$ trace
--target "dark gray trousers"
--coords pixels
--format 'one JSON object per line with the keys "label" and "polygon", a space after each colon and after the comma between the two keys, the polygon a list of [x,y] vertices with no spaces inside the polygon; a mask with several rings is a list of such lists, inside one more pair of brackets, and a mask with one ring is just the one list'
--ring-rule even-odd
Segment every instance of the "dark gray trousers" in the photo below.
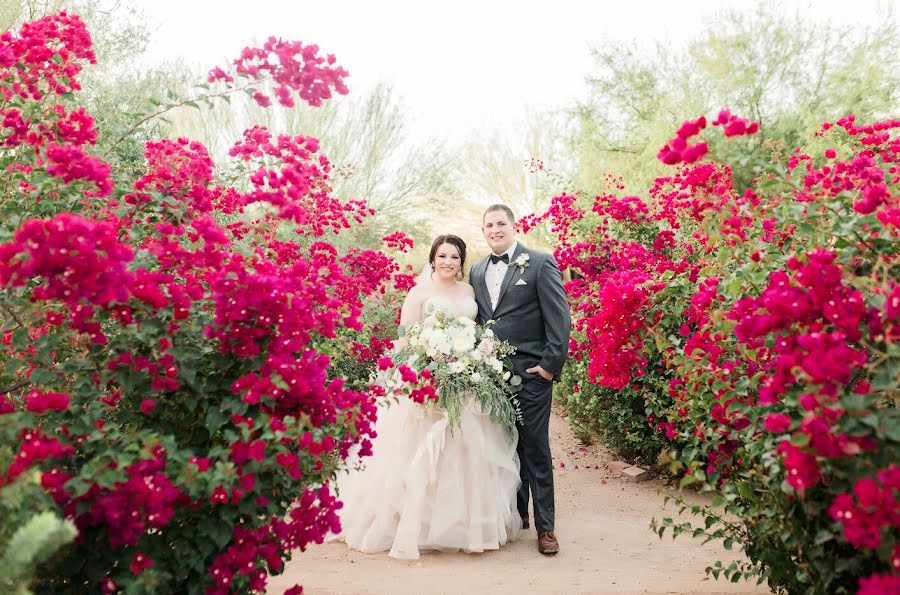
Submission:
{"label": "dark gray trousers", "polygon": [[521,485],[517,495],[517,507],[521,517],[528,517],[529,494],[533,502],[534,514],[534,526],[537,531],[553,531],[555,520],[553,473],[553,465],[549,442],[549,424],[552,396],[552,383],[535,374],[524,374],[522,388],[517,395],[523,421],[517,424],[518,434],[517,450],[520,461]]}

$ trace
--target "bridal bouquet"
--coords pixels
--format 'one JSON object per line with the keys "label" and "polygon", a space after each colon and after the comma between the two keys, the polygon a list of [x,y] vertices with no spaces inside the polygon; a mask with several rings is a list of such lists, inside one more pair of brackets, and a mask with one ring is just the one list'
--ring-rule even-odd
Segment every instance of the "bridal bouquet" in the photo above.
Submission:
{"label": "bridal bouquet", "polygon": [[469,318],[451,316],[441,310],[429,315],[421,322],[400,330],[407,343],[392,356],[398,367],[387,387],[395,393],[415,397],[422,394],[419,384],[424,381],[429,385],[432,398],[427,402],[446,410],[451,428],[458,427],[463,401],[469,395],[473,396],[483,411],[489,414],[492,421],[508,428],[511,433],[520,414],[514,394],[521,388],[521,377],[512,374],[509,358],[516,350],[510,344],[496,338],[489,325],[479,325]]}

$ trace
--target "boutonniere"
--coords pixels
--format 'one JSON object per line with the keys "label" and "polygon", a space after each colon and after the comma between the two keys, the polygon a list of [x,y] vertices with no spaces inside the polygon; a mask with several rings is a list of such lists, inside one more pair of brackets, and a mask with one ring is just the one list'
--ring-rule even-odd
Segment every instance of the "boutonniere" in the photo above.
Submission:
{"label": "boutonniere", "polygon": [[529,254],[525,253],[521,253],[512,263],[512,265],[519,267],[520,274],[524,273],[524,269],[529,266]]}

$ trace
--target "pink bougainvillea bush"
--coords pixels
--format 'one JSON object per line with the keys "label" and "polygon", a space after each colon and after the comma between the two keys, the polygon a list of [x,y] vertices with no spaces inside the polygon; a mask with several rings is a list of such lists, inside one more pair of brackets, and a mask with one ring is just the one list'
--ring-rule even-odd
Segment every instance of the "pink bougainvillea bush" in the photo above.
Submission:
{"label": "pink bougainvillea bush", "polygon": [[[411,280],[386,253],[410,248],[407,237],[385,237],[386,250],[358,248],[341,253],[328,241],[335,234],[350,233],[373,213],[360,201],[342,201],[330,193],[330,164],[313,137],[278,135],[256,125],[231,148],[231,185],[223,185],[204,145],[183,138],[147,142],[144,164],[136,170],[94,150],[99,133],[90,115],[78,106],[79,72],[94,60],[89,33],[76,15],[59,13],[3,33],[0,44],[0,492],[25,491],[29,508],[54,511],[73,522],[78,536],[35,571],[37,592],[262,593],[268,574],[278,574],[291,553],[339,528],[336,498],[326,485],[353,445],[367,443],[376,409],[366,381],[390,341],[398,294]],[[247,48],[231,68],[211,71],[209,98],[248,91],[260,105],[320,104],[334,93],[346,93],[345,72],[315,46],[272,39],[259,48]],[[23,515],[22,507],[0,519],[0,540],[10,535],[9,523]]]}
{"label": "pink bougainvillea bush", "polygon": [[653,523],[661,537],[667,529],[742,547],[750,562],[711,566],[710,572],[733,579],[755,577],[779,592],[842,593],[900,592],[900,482],[900,420],[896,412],[900,363],[900,120],[859,125],[852,116],[822,126],[810,142],[821,150],[780,155],[774,148],[771,162],[756,164],[751,185],[738,188],[729,164],[713,160],[714,148],[730,144],[728,154],[740,154],[740,143],[762,143],[759,125],[723,110],[708,126],[706,117],[686,121],[657,157],[674,168],[669,176],[658,179],[645,197],[559,195],[547,213],[526,219],[524,226],[549,225],[558,237],[557,259],[574,274],[567,288],[574,310],[573,358],[566,380],[577,424],[595,424],[621,447],[666,464],[682,483],[716,493],[713,507],[688,507],[705,518],[700,526],[667,519]]}

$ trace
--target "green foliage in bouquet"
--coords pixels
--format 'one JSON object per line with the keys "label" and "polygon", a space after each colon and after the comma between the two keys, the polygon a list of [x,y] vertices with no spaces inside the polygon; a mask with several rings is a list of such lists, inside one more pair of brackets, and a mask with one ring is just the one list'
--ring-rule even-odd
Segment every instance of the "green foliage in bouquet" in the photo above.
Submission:
{"label": "green foliage in bouquet", "polygon": [[521,378],[512,374],[509,358],[516,350],[508,343],[497,339],[489,325],[479,325],[467,317],[453,317],[440,310],[429,313],[424,321],[404,329],[405,344],[393,357],[399,365],[398,374],[401,381],[416,381],[420,376],[430,381],[436,390],[429,402],[447,412],[451,429],[459,427],[461,411],[469,397],[474,398],[481,410],[489,414],[492,421],[505,427],[512,433],[519,415],[514,395],[521,387]]}

